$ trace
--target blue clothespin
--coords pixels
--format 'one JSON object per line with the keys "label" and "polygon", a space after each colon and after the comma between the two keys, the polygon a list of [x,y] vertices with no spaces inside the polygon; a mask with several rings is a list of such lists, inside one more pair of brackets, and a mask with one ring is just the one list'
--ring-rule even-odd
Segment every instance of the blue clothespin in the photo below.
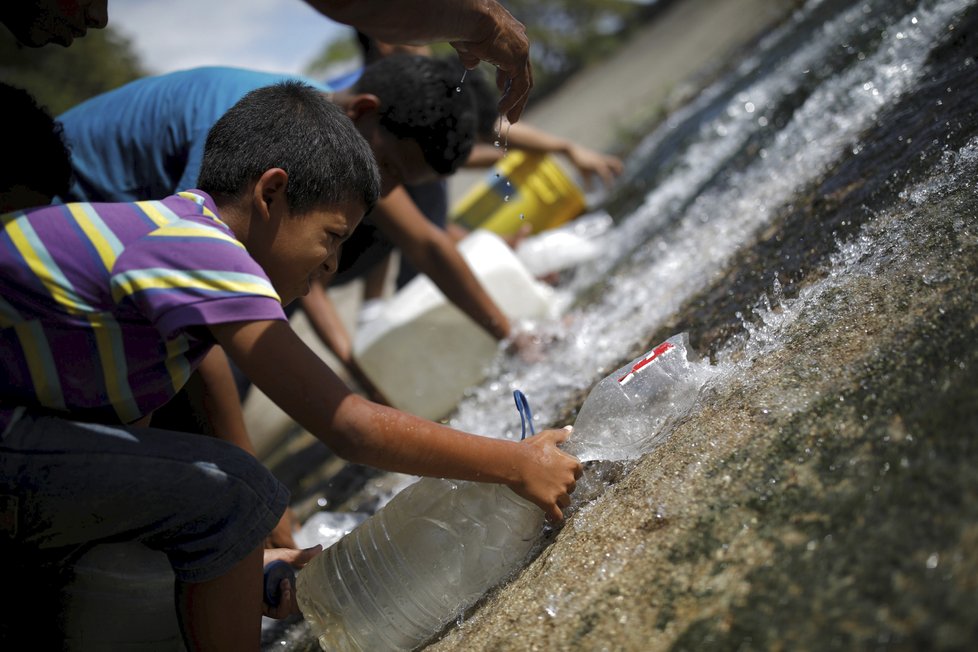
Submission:
{"label": "blue clothespin", "polygon": [[513,394],[517,409],[520,415],[521,421],[521,440],[525,439],[527,424],[529,425],[531,435],[535,435],[535,431],[532,420],[532,413],[525,395],[519,390],[515,390]]}
{"label": "blue clothespin", "polygon": [[288,579],[294,591],[296,577],[291,565],[282,560],[274,560],[264,567],[263,581],[264,601],[269,605],[273,607],[278,606],[281,600],[280,584],[282,579]]}

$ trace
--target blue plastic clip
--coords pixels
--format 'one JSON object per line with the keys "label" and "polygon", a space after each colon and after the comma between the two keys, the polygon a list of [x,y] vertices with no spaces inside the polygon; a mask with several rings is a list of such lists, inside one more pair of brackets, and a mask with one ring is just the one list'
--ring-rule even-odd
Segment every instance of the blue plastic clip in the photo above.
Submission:
{"label": "blue plastic clip", "polygon": [[530,432],[533,436],[535,432],[532,420],[532,413],[526,397],[521,390],[515,390],[513,394],[517,409],[520,415],[521,421],[521,442],[526,436],[527,423],[529,425]]}
{"label": "blue plastic clip", "polygon": [[280,584],[282,579],[288,579],[294,591],[296,577],[291,565],[282,560],[274,560],[264,567],[263,588],[263,597],[265,602],[272,607],[278,606],[281,600],[281,595]]}

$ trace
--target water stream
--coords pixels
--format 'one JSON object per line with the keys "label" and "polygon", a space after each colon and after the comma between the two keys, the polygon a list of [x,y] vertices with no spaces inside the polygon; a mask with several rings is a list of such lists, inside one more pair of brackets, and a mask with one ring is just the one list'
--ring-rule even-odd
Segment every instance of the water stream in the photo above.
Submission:
{"label": "water stream", "polygon": [[[484,384],[470,389],[449,422],[457,428],[499,437],[520,438],[511,392],[520,388],[532,404],[537,429],[571,423],[590,386],[620,365],[677,332],[688,332],[692,346],[719,370],[690,414],[633,461],[591,466],[564,527],[549,533],[523,572],[437,637],[430,649],[768,649],[772,647],[957,649],[978,636],[978,515],[975,432],[978,423],[978,198],[978,4],[972,0],[810,0],[635,147],[620,191],[606,204],[617,224],[600,238],[605,255],[564,275],[558,288],[563,309],[560,319],[523,325],[537,334],[539,349],[526,359],[499,353]],[[317,650],[300,623],[268,643],[267,649]]]}

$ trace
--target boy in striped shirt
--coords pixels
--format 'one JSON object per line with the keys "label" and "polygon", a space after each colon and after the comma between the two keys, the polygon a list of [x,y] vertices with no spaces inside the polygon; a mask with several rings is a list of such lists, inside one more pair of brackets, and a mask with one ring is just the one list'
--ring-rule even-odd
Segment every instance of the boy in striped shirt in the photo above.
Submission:
{"label": "boy in striped shirt", "polygon": [[[226,441],[151,428],[150,418],[183,384],[211,347],[219,343],[247,376],[299,423],[345,459],[397,472],[504,483],[559,520],[582,467],[557,448],[567,431],[546,431],[522,444],[459,432],[370,402],[352,393],[289,327],[282,306],[305,294],[320,275],[334,273],[339,248],[379,196],[379,175],[366,140],[323,94],[300,82],[285,82],[253,91],[232,107],[209,133],[197,189],[149,202],[50,206],[0,215],[0,355],[6,372],[0,378],[0,546],[49,567],[69,561],[87,546],[103,541],[135,540],[167,553],[177,578],[176,604],[187,649],[259,649],[263,541],[288,505],[287,491],[256,459]],[[270,614],[282,617],[295,603],[289,590],[280,609]]]}

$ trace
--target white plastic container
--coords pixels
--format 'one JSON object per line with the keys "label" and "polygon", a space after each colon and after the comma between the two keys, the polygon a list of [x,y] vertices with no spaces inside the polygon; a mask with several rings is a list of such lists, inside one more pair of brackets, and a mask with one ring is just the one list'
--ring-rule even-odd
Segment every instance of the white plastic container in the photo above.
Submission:
{"label": "white plastic container", "polygon": [[717,371],[705,360],[698,360],[689,348],[687,333],[680,333],[608,375],[592,388],[578,414],[570,439],[560,447],[582,461],[634,459],[651,450],[659,443],[668,426],[686,415],[696,402],[704,385]]}
{"label": "white plastic container", "polygon": [[573,221],[528,237],[520,241],[516,248],[516,254],[531,274],[538,277],[572,268],[599,257],[604,250],[599,240],[613,225],[613,220],[607,212],[599,211],[580,216]]}
{"label": "white plastic container", "polygon": [[[367,323],[355,336],[353,353],[361,368],[395,407],[422,417],[435,420],[445,417],[454,409],[466,389],[484,380],[487,366],[497,352],[498,344],[484,329],[470,319],[444,296],[431,280],[419,275],[388,301],[381,316]],[[534,279],[507,244],[496,234],[481,230],[472,233],[459,243],[459,251],[489,295],[509,319],[534,319],[552,316],[556,308],[552,288]]]}
{"label": "white plastic container", "polygon": [[308,564],[298,573],[296,594],[303,616],[315,633],[322,649],[332,652],[411,650],[432,636],[494,586],[514,573],[522,564],[542,531],[543,511],[501,485],[423,478],[394,497],[386,506]]}
{"label": "white plastic container", "polygon": [[65,640],[63,649],[75,652],[184,652],[174,602],[174,574],[165,554],[135,542],[97,544],[74,564],[74,578],[63,590]]}

